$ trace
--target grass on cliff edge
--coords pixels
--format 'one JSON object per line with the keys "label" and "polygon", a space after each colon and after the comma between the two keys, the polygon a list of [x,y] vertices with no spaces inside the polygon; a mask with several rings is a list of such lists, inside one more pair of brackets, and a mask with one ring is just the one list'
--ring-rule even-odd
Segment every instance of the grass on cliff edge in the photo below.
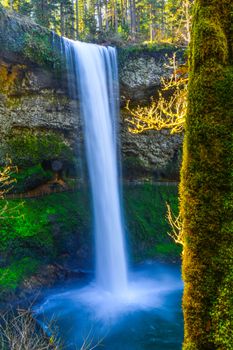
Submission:
{"label": "grass on cliff edge", "polygon": [[[91,240],[91,219],[89,201],[86,191],[79,190],[72,193],[58,193],[34,199],[25,199],[23,205],[13,209],[22,201],[18,200],[9,200],[9,207],[12,211],[5,214],[5,218],[1,222],[0,247],[0,290],[15,290],[24,278],[35,273],[42,264],[56,261],[64,252],[67,241],[72,234],[77,233],[79,245],[90,244]],[[144,260],[150,258],[177,259],[180,254],[180,249],[170,238],[167,234],[169,227],[166,221],[166,203],[168,201],[176,214],[178,205],[177,192],[177,187],[172,185],[168,186],[164,185],[160,186],[146,184],[134,186],[126,186],[124,192],[124,203],[126,215],[126,228],[129,244],[134,261]],[[4,205],[3,201],[0,206]]]}

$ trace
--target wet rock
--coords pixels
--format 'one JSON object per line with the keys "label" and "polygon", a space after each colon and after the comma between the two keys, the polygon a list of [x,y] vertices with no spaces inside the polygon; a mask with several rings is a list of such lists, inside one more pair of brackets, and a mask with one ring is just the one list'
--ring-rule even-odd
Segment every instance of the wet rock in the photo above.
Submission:
{"label": "wet rock", "polygon": [[31,293],[33,291],[46,287],[51,287],[56,283],[69,280],[72,279],[77,279],[81,278],[85,276],[85,274],[83,271],[75,270],[71,270],[59,264],[55,263],[56,264],[51,264],[41,267],[37,274],[34,275],[29,278],[25,279],[20,288],[21,290],[20,295],[22,298],[22,292],[23,294],[27,293]]}

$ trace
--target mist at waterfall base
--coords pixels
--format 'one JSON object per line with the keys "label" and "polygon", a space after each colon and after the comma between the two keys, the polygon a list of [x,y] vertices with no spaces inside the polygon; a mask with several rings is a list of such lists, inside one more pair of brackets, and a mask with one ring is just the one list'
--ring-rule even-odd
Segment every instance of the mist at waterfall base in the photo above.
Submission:
{"label": "mist at waterfall base", "polygon": [[124,227],[120,199],[120,192],[117,144],[117,123],[119,103],[117,62],[115,49],[111,47],[106,47],[63,39],[63,46],[67,64],[70,96],[75,99],[79,96],[83,127],[87,163],[91,189],[93,206],[96,266],[94,281],[81,282],[51,291],[47,296],[42,304],[37,306],[35,310],[38,318],[48,320],[54,317],[61,331],[61,337],[65,341],[66,349],[81,349],[84,338],[89,342],[93,339],[93,346],[101,339],[105,349],[109,350],[120,349],[134,350],[151,349],[177,350],[181,347],[182,336],[181,293],[182,289],[179,268],[158,264],[146,264],[142,267],[129,273],[125,248]]}
{"label": "mist at waterfall base", "polygon": [[101,290],[88,279],[77,282],[50,290],[42,303],[36,307],[37,318],[45,324],[54,319],[66,350],[80,350],[85,338],[94,345],[101,341],[97,349],[114,350],[180,350],[183,338],[183,322],[181,306],[182,290],[179,267],[166,264],[148,262],[137,268],[129,274],[129,287],[131,291],[129,295],[122,299]]}

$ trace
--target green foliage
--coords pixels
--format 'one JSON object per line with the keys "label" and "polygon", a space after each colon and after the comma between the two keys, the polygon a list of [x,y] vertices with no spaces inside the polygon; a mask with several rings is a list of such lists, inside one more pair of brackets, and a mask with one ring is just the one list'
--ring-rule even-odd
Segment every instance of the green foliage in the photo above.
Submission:
{"label": "green foliage", "polygon": [[29,168],[27,168],[13,175],[17,182],[21,182],[23,183],[29,178],[32,176],[40,174],[48,177],[51,178],[51,174],[49,171],[45,171],[40,164]]}
{"label": "green foliage", "polygon": [[192,1],[186,0],[135,0],[123,2],[119,0],[94,1],[80,0],[55,0],[51,1],[39,0],[0,0],[3,5],[8,9],[12,9],[35,20],[38,24],[50,29],[60,35],[74,39],[90,40],[99,39],[107,33],[109,36],[117,34],[126,41],[175,42],[183,44],[187,42],[187,30],[189,26],[189,18]]}
{"label": "green foliage", "polygon": [[29,258],[24,258],[14,263],[13,263],[9,266],[5,268],[0,268],[0,298],[1,296],[1,292],[5,292],[4,293],[8,290],[15,290],[18,286],[22,279],[28,276],[29,276],[36,271],[39,265],[39,263],[37,260]]}
{"label": "green foliage", "polygon": [[[51,229],[48,218],[50,211],[49,207],[44,210],[38,210],[37,206],[33,206],[33,202],[26,201],[23,203],[19,200],[10,200],[8,203],[8,211],[3,216],[1,222],[0,249],[4,255],[11,259],[19,258],[26,253],[30,255],[36,254],[36,251],[39,246],[41,256],[45,257],[47,253],[53,255],[53,239]],[[1,202],[1,208],[5,203]]]}
{"label": "green foliage", "polygon": [[34,132],[30,130],[24,130],[17,134],[9,135],[8,142],[8,147],[7,151],[13,163],[19,166],[28,167],[35,165],[39,163],[43,160],[47,160],[59,158],[59,159],[64,160],[73,161],[73,156],[72,152],[70,148],[65,142],[63,138],[58,134],[54,132],[50,131],[46,132],[39,132],[41,131]]}
{"label": "green foliage", "polygon": [[21,17],[17,16],[12,12],[7,11],[0,5],[0,21],[1,25],[0,32],[1,49],[7,52],[23,55],[25,59],[41,65],[45,68],[53,69],[56,74],[60,75],[63,64],[61,53],[60,38],[45,28],[41,27],[26,17]]}
{"label": "green foliage", "polygon": [[129,239],[135,259],[140,260],[148,258],[158,257],[163,258],[178,259],[181,252],[180,247],[174,243],[167,233],[171,230],[166,219],[166,202],[168,202],[176,215],[178,211],[177,187],[172,185],[169,186],[163,185],[143,184],[145,185],[128,186],[125,192],[124,200],[125,198],[126,221],[128,224]]}
{"label": "green foliage", "polygon": [[41,164],[37,164],[37,165],[24,169],[18,169],[20,170],[16,173],[11,175],[16,181],[10,191],[12,194],[12,192],[17,193],[24,193],[37,187],[47,182],[52,179],[53,175],[52,171],[47,171],[42,168]]}
{"label": "green foliage", "polygon": [[52,252],[54,243],[53,232],[53,224],[56,223],[59,227],[59,233],[66,236],[78,229],[81,232],[88,229],[89,220],[87,198],[85,198],[80,191],[75,193],[58,193],[34,199],[24,199],[23,205],[20,205],[22,200],[9,200],[9,209],[17,208],[12,213],[11,217],[9,217],[7,212],[2,223],[3,230],[1,231],[0,242],[1,250],[9,251],[15,239],[22,239],[22,243],[26,242],[26,238],[30,238],[31,242],[30,246],[34,243],[44,247],[45,251],[50,250],[50,255],[57,252]]}
{"label": "green foliage", "polygon": [[[88,240],[88,232],[90,232],[90,210],[88,210],[88,199],[80,191],[75,193],[58,193],[35,199],[25,199],[23,203],[19,200],[9,200],[8,211],[1,221],[0,248],[0,254],[6,261],[7,267],[0,268],[0,274],[4,275],[0,284],[4,287],[14,288],[22,282],[23,278],[35,272],[35,268],[31,269],[27,269],[26,262],[30,259],[38,262],[38,265],[48,263],[59,257],[64,251],[68,241],[72,239],[71,234],[74,234],[78,236],[80,244],[87,244]],[[4,207],[4,201],[0,201],[0,206]],[[21,260],[23,264],[21,269]],[[19,265],[18,269],[14,268]],[[7,275],[9,276],[9,281]]]}
{"label": "green foliage", "polygon": [[122,168],[124,169],[124,178],[130,178],[128,179],[135,178],[140,178],[140,176],[142,177],[146,175],[146,172],[144,168],[143,164],[138,157],[133,156],[130,156],[123,158],[123,164]]}
{"label": "green foliage", "polygon": [[[59,72],[62,66],[62,57],[60,53],[56,48],[54,43],[52,41],[53,39],[51,33],[46,31],[40,30],[36,27],[29,30],[31,31],[24,34],[24,44],[23,53],[25,57],[31,61],[41,65]],[[57,41],[57,37],[54,37]]]}
{"label": "green foliage", "polygon": [[170,53],[174,53],[174,49],[177,49],[178,55],[179,53],[179,48],[173,44],[165,43],[148,43],[146,44],[137,44],[120,47],[119,46],[117,50],[118,54],[118,62],[119,66],[123,65],[127,59],[134,57],[137,57],[142,55],[149,56],[159,55],[163,56]]}
{"label": "green foliage", "polygon": [[150,254],[153,256],[158,256],[165,259],[168,257],[172,260],[173,259],[177,260],[178,256],[182,255],[181,254],[181,247],[177,245],[170,241],[171,242],[157,243],[156,243],[154,247],[151,250]]}
{"label": "green foliage", "polygon": [[[92,242],[91,231],[92,233],[89,197],[86,189],[80,190],[73,193],[57,193],[34,199],[24,199],[24,204],[19,200],[9,200],[9,209],[1,223],[0,246],[0,254],[4,259],[7,266],[2,268],[0,272],[8,271],[10,276],[15,275],[15,267],[20,259],[32,259],[37,261],[41,264],[50,262],[59,259],[62,254],[68,250],[71,244],[76,250],[84,246],[91,246]],[[126,217],[129,239],[131,243],[134,259],[138,261],[150,258],[179,259],[180,250],[167,234],[169,227],[166,221],[166,201],[170,202],[171,206],[177,213],[177,186],[159,186],[147,184],[149,185],[129,186],[125,187],[124,201],[126,209]],[[25,269],[23,264],[22,270],[17,270],[18,278],[14,280],[14,287],[22,281]],[[2,284],[10,285],[4,277]],[[4,206],[4,202],[0,201],[0,208]]]}

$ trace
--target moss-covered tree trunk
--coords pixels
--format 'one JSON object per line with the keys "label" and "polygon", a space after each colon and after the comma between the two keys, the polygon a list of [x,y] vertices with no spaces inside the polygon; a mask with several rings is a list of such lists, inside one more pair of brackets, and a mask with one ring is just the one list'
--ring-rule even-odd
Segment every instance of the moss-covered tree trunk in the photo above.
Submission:
{"label": "moss-covered tree trunk", "polygon": [[183,350],[233,350],[233,178],[233,0],[196,0],[194,7],[192,37],[190,52],[190,72],[189,101],[180,190],[180,206],[183,225],[182,237],[184,245],[183,260],[183,277],[185,284],[183,303],[185,326],[185,336]]}

